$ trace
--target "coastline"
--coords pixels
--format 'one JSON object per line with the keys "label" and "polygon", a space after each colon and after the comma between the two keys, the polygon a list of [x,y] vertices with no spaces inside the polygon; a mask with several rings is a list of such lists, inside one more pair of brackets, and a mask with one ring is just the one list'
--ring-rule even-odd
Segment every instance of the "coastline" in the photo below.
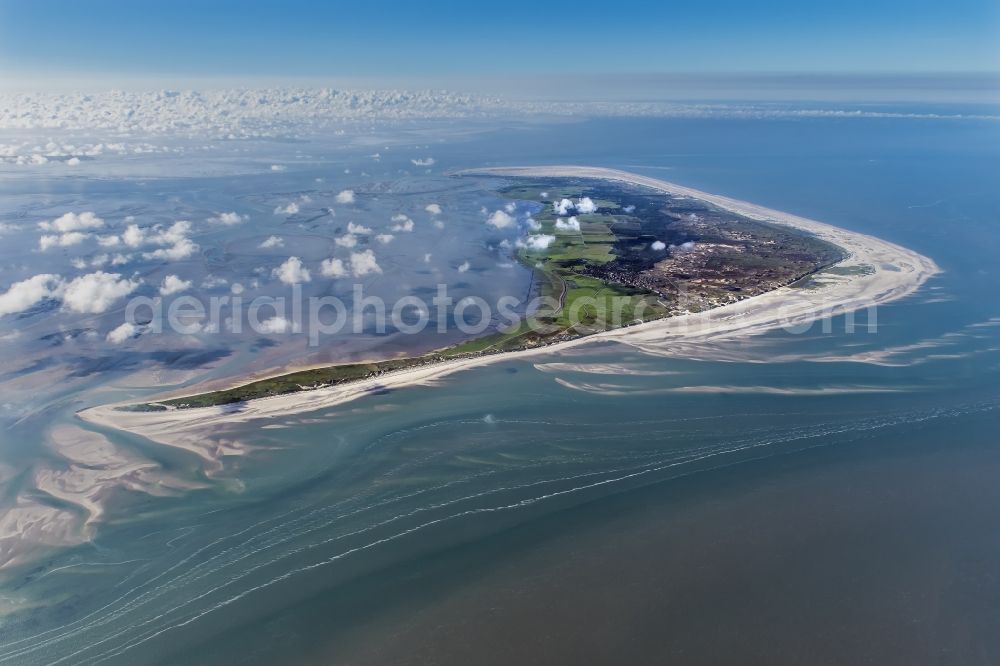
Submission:
{"label": "coastline", "polygon": [[618,170],[575,166],[544,166],[465,170],[455,175],[588,178],[615,181],[694,198],[747,217],[804,230],[843,248],[849,255],[835,266],[846,269],[868,267],[864,270],[834,274],[820,273],[823,279],[814,290],[784,287],[708,311],[659,319],[531,349],[445,360],[339,385],[257,399],[241,404],[238,411],[222,406],[139,412],[118,410],[124,403],[102,405],[81,411],[77,416],[88,422],[141,435],[162,444],[187,450],[207,460],[217,460],[228,454],[227,448],[205,437],[206,432],[222,424],[287,416],[338,405],[358,399],[371,391],[429,384],[458,371],[494,363],[550,354],[594,341],[615,340],[654,353],[664,344],[678,349],[760,334],[777,328],[806,325],[817,319],[850,312],[893,301],[913,293],[940,269],[930,258],[881,239],[753,204]]}

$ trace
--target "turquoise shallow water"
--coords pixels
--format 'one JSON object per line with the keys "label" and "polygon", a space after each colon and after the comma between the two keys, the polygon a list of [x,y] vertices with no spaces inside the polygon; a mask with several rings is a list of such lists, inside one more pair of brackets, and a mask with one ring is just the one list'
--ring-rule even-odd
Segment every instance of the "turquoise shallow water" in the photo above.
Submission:
{"label": "turquoise shallow water", "polygon": [[[784,331],[714,350],[702,357],[652,356],[616,343],[601,343],[529,362],[508,362],[451,376],[439,385],[387,392],[341,407],[269,423],[234,426],[217,437],[252,443],[256,449],[226,470],[217,488],[141,503],[99,530],[93,543],[57,554],[5,590],[12,597],[47,601],[4,619],[0,660],[16,663],[274,662],[356,663],[662,660],[667,657],[702,663],[800,661],[911,663],[932,652],[946,663],[992,663],[999,652],[988,621],[1000,610],[992,483],[1000,469],[995,445],[1000,419],[1000,303],[995,294],[1000,215],[996,123],[851,119],[799,121],[596,121],[507,130],[441,146],[434,152],[444,164],[582,163],[624,168],[885,237],[933,257],[945,271],[918,294],[878,310],[878,329],[846,333],[843,317],[795,336]],[[134,438],[107,433],[176,470],[191,461]]]}

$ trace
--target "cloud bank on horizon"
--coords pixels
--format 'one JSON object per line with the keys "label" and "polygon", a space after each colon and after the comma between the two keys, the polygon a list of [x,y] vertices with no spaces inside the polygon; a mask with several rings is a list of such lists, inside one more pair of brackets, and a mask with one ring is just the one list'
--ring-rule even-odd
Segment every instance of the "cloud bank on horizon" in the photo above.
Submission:
{"label": "cloud bank on horizon", "polygon": [[[61,93],[0,93],[0,130],[77,131],[85,130],[114,132],[117,137],[163,135],[204,136],[223,139],[274,137],[297,131],[340,129],[351,122],[380,120],[391,121],[405,120],[547,116],[558,117],[598,117],[602,116],[703,118],[712,117],[763,118],[953,118],[1000,119],[1000,115],[937,113],[916,113],[845,106],[810,106],[747,104],[603,101],[568,102],[513,100],[498,97],[436,91],[352,90],[283,88],[279,89],[128,92],[120,91]],[[109,152],[125,153],[165,151],[165,147],[148,144],[124,144],[119,141],[69,145],[52,140],[43,146],[20,142],[0,143],[0,159],[40,165],[54,158],[62,161]]]}

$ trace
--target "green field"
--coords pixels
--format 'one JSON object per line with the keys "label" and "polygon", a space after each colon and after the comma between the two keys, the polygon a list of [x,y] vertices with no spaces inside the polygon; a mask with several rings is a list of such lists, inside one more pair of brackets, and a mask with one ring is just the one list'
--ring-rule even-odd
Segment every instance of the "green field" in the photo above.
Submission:
{"label": "green field", "polygon": [[556,186],[550,183],[509,187],[501,190],[503,197],[544,204],[543,209],[532,217],[542,226],[536,233],[554,235],[557,239],[544,250],[532,251],[521,247],[517,252],[517,260],[532,270],[537,296],[548,302],[514,331],[499,332],[440,351],[446,357],[515,350],[586,335],[640,321],[646,321],[664,316],[667,310],[651,292],[606,282],[582,272],[585,267],[603,264],[614,259],[613,249],[618,239],[609,226],[623,217],[610,212],[621,209],[620,203],[607,199],[594,199],[598,213],[576,216],[580,224],[580,232],[557,230],[552,202],[563,198],[578,199],[587,193],[587,188],[572,184]]}

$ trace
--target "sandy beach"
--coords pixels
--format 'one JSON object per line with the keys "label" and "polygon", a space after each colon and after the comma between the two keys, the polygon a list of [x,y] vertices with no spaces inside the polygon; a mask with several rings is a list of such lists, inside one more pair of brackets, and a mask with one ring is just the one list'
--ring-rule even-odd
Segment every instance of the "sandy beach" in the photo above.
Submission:
{"label": "sandy beach", "polygon": [[591,178],[618,181],[676,195],[687,196],[754,219],[785,225],[806,231],[845,249],[850,255],[837,265],[839,271],[818,274],[809,289],[786,287],[705,312],[682,315],[621,328],[536,349],[457,359],[395,372],[349,384],[253,400],[234,409],[230,406],[147,412],[119,411],[120,404],[101,405],[78,413],[86,421],[138,434],[165,445],[186,449],[211,462],[246,450],[239,442],[215,443],[206,438],[217,426],[238,421],[267,420],[335,406],[360,398],[372,391],[430,384],[456,372],[509,360],[552,355],[564,350],[602,340],[615,340],[649,352],[682,356],[722,341],[756,335],[780,328],[806,327],[818,319],[866,309],[911,295],[940,270],[933,260],[898,245],[870,236],[749,203],[622,171],[582,166],[545,166],[469,170],[458,175]]}

